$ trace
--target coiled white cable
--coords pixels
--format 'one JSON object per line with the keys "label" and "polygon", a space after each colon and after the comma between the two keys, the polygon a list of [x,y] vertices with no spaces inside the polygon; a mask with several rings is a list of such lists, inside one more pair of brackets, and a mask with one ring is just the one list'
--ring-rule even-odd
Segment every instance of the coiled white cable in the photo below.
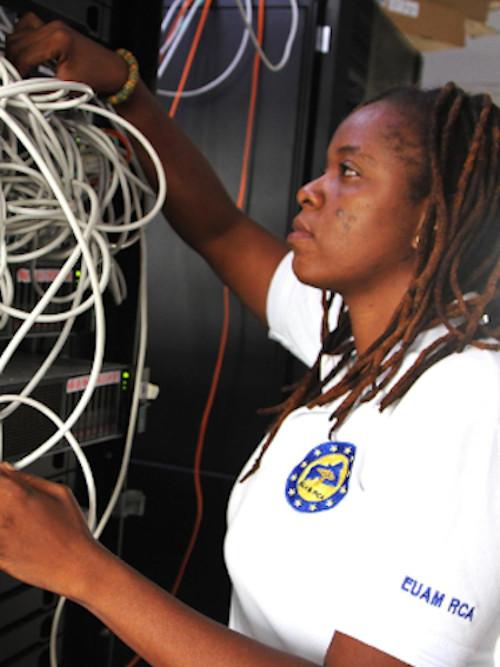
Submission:
{"label": "coiled white cable", "polygon": [[162,76],[175,53],[185,33],[193,19],[199,7],[203,4],[204,0],[195,0],[189,9],[183,20],[179,21],[176,28],[171,37],[164,45],[169,45],[169,49],[165,52],[158,69],[158,76]]}
{"label": "coiled white cable", "polygon": [[[116,506],[125,482],[131,455],[140,401],[141,387],[144,373],[147,344],[147,321],[148,317],[147,302],[147,248],[144,230],[141,230],[140,235],[141,262],[140,267],[138,305],[139,327],[139,335],[134,385],[131,403],[130,413],[121,465],[114,488],[110,496],[108,503],[93,532],[94,538],[99,539],[109,520]],[[58,601],[52,622],[50,640],[50,661],[51,667],[57,667],[57,635],[66,599],[62,596]]]}
{"label": "coiled white cable", "polygon": [[[80,464],[86,484],[88,497],[89,506],[87,520],[87,524],[91,532],[95,532],[97,503],[95,483],[91,469],[87,459],[82,449],[71,431],[67,431],[65,436],[77,459]],[[24,396],[4,394],[0,396],[0,403],[7,403],[16,404],[23,403],[37,410],[53,421],[57,427],[62,428],[63,424],[62,420],[55,413],[42,403],[32,398]],[[58,603],[53,618],[50,641],[50,657],[51,667],[57,667],[58,663],[57,658],[57,634],[65,598],[61,598]],[[19,461],[13,465],[18,469],[22,469],[26,466],[24,461]]]}
{"label": "coiled white cable", "polygon": [[[245,52],[248,42],[250,36],[248,31],[244,26],[241,40],[235,55],[229,64],[223,72],[212,80],[199,88],[182,91],[182,97],[187,98],[198,96],[208,92],[223,84],[232,74],[239,64]],[[172,43],[169,51],[170,59],[166,63],[166,58],[163,59],[158,70],[158,79],[164,74],[166,67],[175,53],[175,48]],[[252,18],[252,7],[251,0],[245,0],[245,16],[248,23],[251,24]],[[157,94],[167,97],[175,97],[176,91],[162,88],[157,88]],[[177,0],[169,10],[181,4],[182,0]],[[163,29],[166,30],[170,20]]]}
{"label": "coiled white cable", "polygon": [[[67,441],[74,453],[82,469],[86,482],[88,495],[89,509],[87,519],[87,525],[91,531],[95,531],[97,506],[96,497],[96,490],[92,472],[87,459],[81,447],[76,439],[69,430],[66,434]],[[63,424],[62,419],[48,407],[39,401],[30,397],[13,394],[4,394],[0,396],[0,403],[22,403],[40,412],[54,423],[59,429]],[[20,470],[26,467],[22,461],[14,462],[14,467]]]}
{"label": "coiled white cable", "polygon": [[297,0],[289,0],[290,4],[291,14],[290,28],[289,32],[282,55],[278,62],[274,64],[270,61],[260,45],[254,30],[245,13],[245,9],[241,0],[235,0],[241,16],[250,37],[255,48],[259,54],[266,68],[273,72],[277,72],[283,69],[287,64],[290,58],[293,45],[297,34],[299,13]]}
{"label": "coiled white cable", "polygon": [[[293,46],[297,35],[299,19],[299,10],[297,0],[289,0],[291,13],[289,34],[286,39],[282,55],[277,63],[272,63],[260,45],[252,25],[252,5],[251,0],[245,0],[245,4],[240,0],[235,0],[244,24],[244,28],[242,38],[234,58],[222,73],[206,84],[196,89],[186,90],[181,93],[181,98],[188,98],[198,96],[208,92],[223,84],[232,74],[241,61],[250,38],[260,56],[265,67],[273,72],[281,71],[289,62]],[[197,0],[191,7],[186,16],[179,20],[172,32],[166,39],[160,50],[161,61],[158,70],[158,78],[162,77],[177,50],[186,31],[194,17],[194,14],[203,0]],[[182,5],[183,0],[176,0],[168,10],[162,23],[162,31],[167,32],[177,9]],[[158,87],[157,92],[160,96],[171,97],[176,96],[176,91]]]}
{"label": "coiled white cable", "polygon": [[[114,258],[116,253],[141,239],[144,227],[160,212],[166,193],[166,181],[162,165],[154,149],[141,133],[94,97],[92,90],[83,84],[38,78],[23,81],[9,62],[0,57],[0,174],[2,185],[0,193],[0,327],[5,328],[14,317],[20,324],[0,355],[0,374],[8,366],[27,334],[37,324],[62,324],[61,329],[49,353],[20,393],[0,396],[0,403],[8,404],[0,412],[0,421],[7,419],[20,404],[26,404],[45,414],[56,426],[55,433],[15,464],[19,468],[27,467],[65,438],[73,449],[82,468],[89,495],[89,523],[97,538],[101,534],[119,497],[126,475],[135,428],[145,356],[146,270],[143,243],[139,300],[141,328],[132,405],[120,472],[106,509],[96,529],[95,488],[88,464],[70,429],[79,420],[92,397],[102,364],[105,338],[105,321],[101,294],[111,287],[118,302],[127,294],[123,276]],[[87,385],[70,414],[63,420],[29,396],[61,352],[77,317],[92,308],[95,320],[95,346]],[[30,312],[14,306],[13,271],[27,262],[33,269],[41,261],[58,268],[52,283],[42,286],[36,282],[36,271],[31,274],[32,288],[40,297]],[[130,134],[142,145],[155,167],[158,186],[156,196],[145,182],[136,160],[130,165],[124,157]],[[54,618],[51,647],[51,666],[57,667],[56,638],[63,602],[59,602]],[[69,294],[59,294],[61,288],[77,268],[81,276],[75,287]],[[121,144],[117,146],[108,129],[96,126],[104,123],[119,135]],[[121,202],[119,213],[114,208],[115,197]]]}

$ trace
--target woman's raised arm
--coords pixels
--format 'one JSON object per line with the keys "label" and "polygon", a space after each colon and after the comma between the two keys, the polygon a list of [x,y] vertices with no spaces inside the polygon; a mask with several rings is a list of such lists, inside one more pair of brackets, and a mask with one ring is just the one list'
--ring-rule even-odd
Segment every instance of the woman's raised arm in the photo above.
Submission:
{"label": "woman's raised arm", "polygon": [[[262,321],[266,322],[265,308],[268,286],[277,265],[286,252],[285,243],[254,222],[237,208],[207,161],[180,128],[168,118],[167,112],[143,83],[139,82],[135,91],[127,101],[116,107],[118,112],[135,125],[152,143],[159,155],[167,175],[168,191],[165,213],[171,225],[188,244],[205,258],[219,276]],[[7,42],[7,56],[24,76],[34,67],[50,60],[57,62],[56,74],[60,79],[81,81],[89,85],[99,94],[108,95],[120,90],[128,75],[128,67],[121,57],[58,21],[45,24],[34,14],[30,13],[21,18]],[[143,166],[148,177],[153,178],[152,166],[144,162]]]}

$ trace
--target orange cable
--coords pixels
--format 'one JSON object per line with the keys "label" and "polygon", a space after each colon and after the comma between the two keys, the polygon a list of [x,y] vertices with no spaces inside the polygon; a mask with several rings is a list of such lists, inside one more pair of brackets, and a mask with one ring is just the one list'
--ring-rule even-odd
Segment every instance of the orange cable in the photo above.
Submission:
{"label": "orange cable", "polygon": [[171,36],[177,27],[179,21],[183,18],[186,13],[188,8],[192,5],[192,0],[184,0],[184,1],[178,12],[167,33],[166,38],[167,40]]}
{"label": "orange cable", "polygon": [[[198,536],[203,516],[203,494],[200,476],[201,461],[208,424],[216,395],[225,354],[229,330],[230,316],[229,290],[227,286],[223,287],[223,317],[218,352],[208,396],[202,416],[196,445],[193,472],[197,510],[189,544],[184,556],[171,592],[175,597],[179,589]],[[257,52],[254,62],[251,93],[249,105],[240,179],[240,185],[237,200],[237,205],[241,210],[244,205],[248,181],[248,170],[251,153],[260,66],[260,57]],[[262,40],[264,21],[264,0],[260,0],[259,10],[259,39]]]}
{"label": "orange cable", "polygon": [[[237,205],[240,209],[244,208],[246,194],[248,183],[248,172],[250,160],[255,120],[255,115],[259,80],[261,61],[260,55],[257,51],[254,57],[252,76],[251,91],[247,121],[246,133],[243,153],[239,192],[237,199]],[[265,4],[265,0],[259,0],[258,12],[257,38],[258,44],[262,46],[264,30]]]}
{"label": "orange cable", "polygon": [[[223,318],[217,356],[207,399],[200,423],[195,452],[193,467],[193,477],[196,500],[196,515],[190,539],[170,594],[176,596],[182,581],[199,533],[203,516],[203,493],[200,475],[201,462],[208,424],[215,399],[222,369],[229,332],[230,314],[229,289],[224,285],[223,292]],[[256,52],[253,65],[251,91],[248,112],[239,188],[237,203],[238,208],[243,209],[247,192],[249,167],[252,145],[261,60],[260,55]],[[205,8],[211,4],[211,0],[207,0],[204,7],[205,19],[203,12],[184,68],[174,100],[169,111],[170,118],[175,115],[199,42],[206,17]],[[259,44],[263,42],[265,8],[265,0],[259,0],[257,36]],[[135,667],[141,659],[137,654],[126,666]]]}
{"label": "orange cable", "polygon": [[[224,309],[223,324],[218,354],[208,398],[202,418],[195,453],[193,472],[197,510],[189,544],[186,551],[171,592],[175,596],[179,587],[196,541],[203,513],[203,496],[199,472],[199,463],[201,459],[203,440],[206,427],[215,396],[221,369],[227,337],[228,324],[226,324],[226,311],[229,312],[229,306],[224,298]],[[175,96],[168,112],[169,117],[173,118],[177,111],[182,95],[206,22],[212,0],[206,0],[198,24],[179,82]],[[140,655],[135,655],[126,667],[135,667],[141,659]]]}
{"label": "orange cable", "polygon": [[124,148],[125,152],[124,158],[128,165],[130,164],[133,154],[131,145],[129,140],[127,136],[122,132],[114,128],[103,128],[104,133],[112,137],[119,142],[120,145]]}
{"label": "orange cable", "polygon": [[[166,43],[176,29],[180,21],[186,13],[188,8],[192,5],[192,0],[184,0],[183,4],[179,9],[170,27],[169,28],[165,37],[164,43]],[[166,56],[166,54],[161,61],[160,59],[160,64]]]}
{"label": "orange cable", "polygon": [[175,116],[178,106],[182,97],[182,93],[185,87],[194,59],[208,15],[208,12],[212,3],[212,0],[205,0],[202,12],[200,18],[184,67],[177,89],[176,93],[169,110],[169,115],[171,119]]}

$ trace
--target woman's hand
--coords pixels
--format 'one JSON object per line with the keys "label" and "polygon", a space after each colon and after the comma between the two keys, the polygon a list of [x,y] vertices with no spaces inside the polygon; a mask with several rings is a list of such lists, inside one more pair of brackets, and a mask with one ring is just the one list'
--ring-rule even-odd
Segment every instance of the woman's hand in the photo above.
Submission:
{"label": "woman's hand", "polygon": [[73,598],[78,597],[81,588],[85,583],[83,575],[86,564],[100,547],[89,532],[82,514],[70,490],[62,485],[16,471],[3,462],[0,466],[0,569],[14,577],[33,585]]}
{"label": "woman's hand", "polygon": [[87,38],[60,21],[55,21],[44,24],[34,13],[27,13],[18,21],[12,34],[7,37],[6,55],[23,77],[32,69],[45,62],[55,60],[57,64],[56,74],[58,78],[86,83],[93,88],[96,93],[111,94],[120,90],[128,76],[128,67],[121,57],[90,39]]}
{"label": "woman's hand", "polygon": [[[169,119],[164,106],[140,80],[132,96],[116,107],[116,111],[143,133],[156,149],[167,175],[169,188],[165,211],[167,220],[185,242],[204,258],[223,282],[267,325],[266,309],[268,288],[277,266],[288,250],[286,244],[249,218],[235,206],[217,175],[189,138]],[[128,76],[128,67],[121,57],[80,34],[59,21],[44,24],[33,14],[26,14],[18,23],[14,32],[7,40],[7,55],[23,76],[31,68],[53,58],[57,61],[57,77],[88,83],[97,93],[112,94],[121,89]],[[139,149],[138,155],[149,183],[155,184],[156,173],[148,157]]]}

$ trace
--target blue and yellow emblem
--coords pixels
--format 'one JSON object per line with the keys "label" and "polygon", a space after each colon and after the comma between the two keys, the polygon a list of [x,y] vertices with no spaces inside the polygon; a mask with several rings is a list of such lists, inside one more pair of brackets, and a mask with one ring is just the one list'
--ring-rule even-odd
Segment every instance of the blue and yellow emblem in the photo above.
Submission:
{"label": "blue and yellow emblem", "polygon": [[286,497],[289,503],[296,511],[310,513],[314,513],[332,508],[338,504],[347,494],[349,481],[356,448],[353,444],[337,442],[326,442],[315,447],[293,470],[287,479],[286,488]]}

